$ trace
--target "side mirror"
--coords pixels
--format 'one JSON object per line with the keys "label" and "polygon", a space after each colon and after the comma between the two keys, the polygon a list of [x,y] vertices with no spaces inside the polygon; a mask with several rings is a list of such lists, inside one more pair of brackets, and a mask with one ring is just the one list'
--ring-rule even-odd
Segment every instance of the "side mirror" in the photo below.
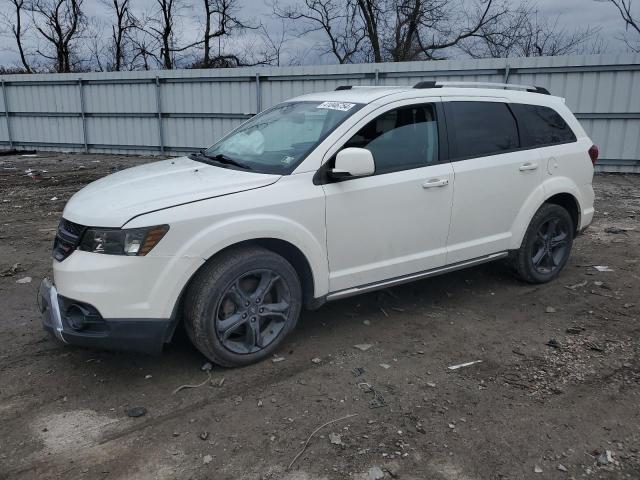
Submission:
{"label": "side mirror", "polygon": [[361,177],[375,174],[375,162],[372,154],[368,149],[350,147],[342,150],[337,153],[335,161],[335,166],[330,172],[331,176],[336,179],[342,179],[352,177]]}

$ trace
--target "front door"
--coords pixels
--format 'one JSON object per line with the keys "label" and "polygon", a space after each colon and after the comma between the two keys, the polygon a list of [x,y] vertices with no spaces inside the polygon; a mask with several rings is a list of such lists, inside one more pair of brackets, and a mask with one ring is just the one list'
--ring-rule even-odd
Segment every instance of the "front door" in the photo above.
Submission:
{"label": "front door", "polygon": [[327,243],[330,277],[330,293],[444,266],[446,258],[446,246],[453,191],[453,171],[450,163],[439,161],[438,125],[435,104],[416,104],[388,109],[362,127],[342,146],[366,148],[372,152],[377,172],[372,176],[325,184]]}

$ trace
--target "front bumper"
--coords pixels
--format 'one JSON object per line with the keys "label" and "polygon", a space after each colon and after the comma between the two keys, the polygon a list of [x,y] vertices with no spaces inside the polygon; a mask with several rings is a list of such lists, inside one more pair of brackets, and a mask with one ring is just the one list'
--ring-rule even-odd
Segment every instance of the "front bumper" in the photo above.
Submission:
{"label": "front bumper", "polygon": [[41,313],[43,328],[53,334],[60,341],[67,343],[63,336],[63,327],[58,300],[58,296],[56,288],[48,278],[44,278],[41,282],[37,296],[39,309]]}
{"label": "front bumper", "polygon": [[[60,296],[54,284],[48,278],[44,278],[40,285],[38,295],[38,303],[42,318],[43,328],[53,334],[55,338],[64,343],[86,347],[114,350],[132,351],[153,354],[159,353],[172,334],[174,325],[171,319],[105,319],[91,306]],[[77,318],[72,320],[69,315],[70,308],[76,308],[76,312],[81,311],[88,312],[87,322],[79,322]]]}

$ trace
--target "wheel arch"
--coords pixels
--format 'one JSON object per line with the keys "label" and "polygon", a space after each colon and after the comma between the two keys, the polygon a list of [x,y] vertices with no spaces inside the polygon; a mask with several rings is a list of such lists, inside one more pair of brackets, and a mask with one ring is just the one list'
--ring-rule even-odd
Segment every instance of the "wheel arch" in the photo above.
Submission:
{"label": "wheel arch", "polygon": [[580,209],[578,201],[575,196],[569,193],[564,192],[553,195],[547,199],[542,203],[554,204],[563,207],[570,215],[572,219],[574,227],[574,234],[579,231],[580,219]]}
{"label": "wheel arch", "polygon": [[310,262],[302,251],[291,242],[277,238],[269,238],[265,237],[246,240],[231,245],[218,252],[212,257],[208,261],[213,259],[222,253],[233,248],[241,248],[247,246],[258,246],[271,251],[279,255],[289,262],[295,269],[300,279],[303,295],[303,304],[307,307],[313,306],[315,302],[315,282]]}
{"label": "wheel arch", "polygon": [[569,212],[574,224],[574,234],[579,231],[581,219],[581,212],[580,193],[578,188],[570,179],[558,177],[538,186],[525,201],[521,209],[512,226],[512,238],[510,246],[510,250],[515,250],[519,249],[527,229],[533,217],[542,205],[546,203],[555,204],[563,207]]}
{"label": "wheel arch", "polygon": [[303,293],[303,304],[305,308],[314,309],[325,303],[325,296],[315,297],[316,282],[310,262],[302,250],[290,242],[278,238],[264,237],[258,237],[235,242],[230,244],[214,253],[194,270],[180,292],[172,310],[171,323],[165,343],[170,342],[177,326],[181,321],[182,302],[188,289],[196,275],[209,263],[213,261],[222,254],[232,249],[253,246],[258,246],[271,251],[285,258],[295,269],[300,279]]}

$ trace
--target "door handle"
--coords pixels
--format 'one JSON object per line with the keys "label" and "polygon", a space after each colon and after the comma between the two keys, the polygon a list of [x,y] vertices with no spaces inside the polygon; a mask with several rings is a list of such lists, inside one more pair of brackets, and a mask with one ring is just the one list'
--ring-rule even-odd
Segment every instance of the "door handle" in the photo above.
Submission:
{"label": "door handle", "polygon": [[448,179],[444,178],[445,179],[434,178],[428,180],[422,184],[422,187],[426,189],[426,188],[441,187],[448,185],[449,181]]}
{"label": "door handle", "polygon": [[538,164],[537,163],[527,162],[523,164],[519,167],[520,172],[521,171],[535,170],[538,168]]}

